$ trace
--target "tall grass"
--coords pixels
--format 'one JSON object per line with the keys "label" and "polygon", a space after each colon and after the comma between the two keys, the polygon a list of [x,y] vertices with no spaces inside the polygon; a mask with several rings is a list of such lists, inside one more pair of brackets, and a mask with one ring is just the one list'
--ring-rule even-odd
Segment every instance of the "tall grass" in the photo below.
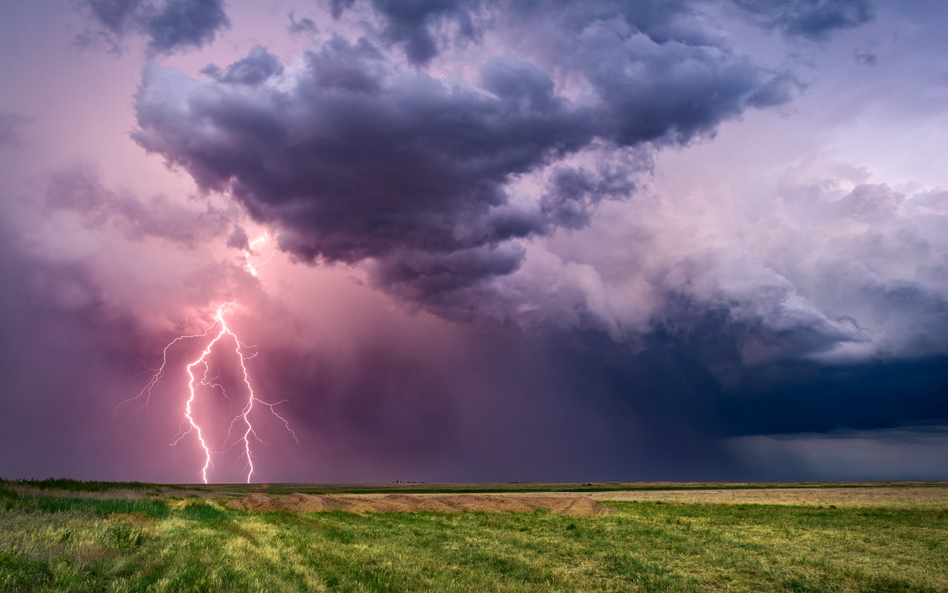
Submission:
{"label": "tall grass", "polygon": [[755,505],[688,505],[645,503],[608,503],[619,511],[607,516],[572,518],[542,512],[499,514],[470,513],[448,514],[244,513],[223,508],[218,501],[196,499],[117,501],[73,498],[53,502],[43,497],[13,499],[0,514],[0,591],[255,591],[488,591],[511,592],[582,591],[829,591],[948,591],[948,509],[842,509]]}
{"label": "tall grass", "polygon": [[140,513],[153,517],[160,517],[168,515],[168,509],[166,501],[159,499],[98,499],[71,497],[27,496],[5,501],[3,506],[8,509],[24,512],[36,512],[59,513],[74,511],[99,516],[123,513],[127,514]]}
{"label": "tall grass", "polygon": [[14,485],[42,490],[56,490],[70,492],[104,492],[114,490],[145,490],[155,492],[160,492],[160,487],[156,484],[137,482],[116,482],[84,481],[65,478],[49,478],[43,480],[25,479],[13,481],[0,480],[0,488],[11,489]]}

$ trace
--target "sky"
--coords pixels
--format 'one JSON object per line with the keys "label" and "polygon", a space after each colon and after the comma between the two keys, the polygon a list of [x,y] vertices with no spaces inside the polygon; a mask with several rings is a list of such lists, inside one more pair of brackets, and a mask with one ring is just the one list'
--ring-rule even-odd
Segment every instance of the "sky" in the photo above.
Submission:
{"label": "sky", "polygon": [[948,4],[934,0],[39,0],[0,7],[0,477],[170,482],[545,481],[649,480],[948,480],[948,41]]}

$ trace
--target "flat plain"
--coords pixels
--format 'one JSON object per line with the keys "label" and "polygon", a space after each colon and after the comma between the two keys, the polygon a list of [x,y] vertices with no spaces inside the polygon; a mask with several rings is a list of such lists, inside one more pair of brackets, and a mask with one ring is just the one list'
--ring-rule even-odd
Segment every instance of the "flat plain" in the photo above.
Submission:
{"label": "flat plain", "polygon": [[[164,485],[49,480],[0,482],[0,591],[517,591],[948,591],[948,483],[753,483],[411,484]],[[317,497],[381,500],[390,495],[443,498],[471,493],[490,498],[589,497],[615,513],[573,517],[544,510],[524,512],[346,512],[246,511],[224,506],[252,494],[279,501],[294,493]]]}

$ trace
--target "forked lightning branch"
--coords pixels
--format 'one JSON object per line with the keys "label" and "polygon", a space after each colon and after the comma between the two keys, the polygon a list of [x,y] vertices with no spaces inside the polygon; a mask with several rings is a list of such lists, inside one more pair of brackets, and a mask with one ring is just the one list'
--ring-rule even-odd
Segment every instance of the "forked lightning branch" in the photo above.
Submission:
{"label": "forked lightning branch", "polygon": [[[204,459],[201,474],[204,483],[208,483],[208,475],[213,466],[212,456],[239,447],[241,451],[240,458],[246,462],[246,482],[250,483],[255,471],[251,440],[262,443],[252,422],[251,415],[257,407],[264,407],[281,422],[298,445],[298,439],[286,419],[274,410],[276,406],[288,400],[271,403],[263,400],[255,394],[246,362],[255,357],[257,353],[248,353],[249,349],[226,324],[225,317],[234,307],[234,303],[225,303],[214,310],[213,321],[203,333],[179,336],[166,345],[163,351],[162,362],[158,369],[148,369],[152,373],[148,382],[138,395],[122,402],[118,405],[144,399],[142,406],[148,408],[154,388],[167,372],[169,351],[178,343],[187,340],[210,338],[199,357],[185,366],[189,379],[182,413],[184,417],[171,445],[176,446],[192,434],[200,446]],[[247,393],[245,402],[237,415],[231,421],[220,449],[216,451],[208,441],[207,432],[195,417],[193,409],[203,390],[219,389],[227,397],[225,387],[217,381],[218,376],[211,376],[210,356],[219,349],[230,352],[239,366],[239,377]]]}

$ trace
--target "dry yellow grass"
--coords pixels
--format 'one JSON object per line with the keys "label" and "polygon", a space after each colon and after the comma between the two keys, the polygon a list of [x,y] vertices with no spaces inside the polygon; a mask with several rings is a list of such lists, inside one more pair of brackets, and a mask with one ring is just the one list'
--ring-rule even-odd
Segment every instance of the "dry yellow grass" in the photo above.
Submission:
{"label": "dry yellow grass", "polygon": [[[694,488],[681,489],[678,485],[669,484],[670,489],[622,490],[583,493],[594,501],[657,502],[696,504],[768,504],[802,506],[835,506],[841,508],[868,508],[937,509],[948,508],[948,485],[933,485],[862,486],[828,487],[823,486],[776,488],[735,488],[729,483],[726,488]],[[525,497],[577,497],[576,491],[524,492],[497,491],[477,493],[484,496]],[[335,497],[354,497],[374,499],[386,497],[386,493],[340,494]],[[414,493],[418,497],[437,497],[442,495],[435,493]]]}
{"label": "dry yellow grass", "polygon": [[948,487],[931,486],[927,487],[880,487],[823,488],[726,489],[686,490],[622,491],[591,493],[591,497],[598,501],[655,501],[697,504],[764,504],[818,506],[836,506],[840,508],[898,508],[903,509],[948,508]]}

